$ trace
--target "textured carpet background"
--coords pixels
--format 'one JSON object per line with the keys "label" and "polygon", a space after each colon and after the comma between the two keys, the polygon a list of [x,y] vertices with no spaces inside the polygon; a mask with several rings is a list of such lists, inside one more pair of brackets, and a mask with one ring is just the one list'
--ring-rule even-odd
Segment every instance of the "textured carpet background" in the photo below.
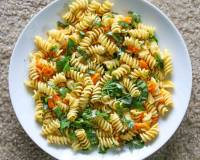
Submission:
{"label": "textured carpet background", "polygon": [[[8,92],[8,84],[7,80],[9,60],[15,43],[20,33],[31,17],[50,2],[50,0],[0,0],[0,74],[0,160],[52,160],[53,158],[44,152],[32,142],[28,136],[24,132],[22,128],[17,120],[11,105]],[[149,0],[168,15],[178,28],[182,34],[187,44],[193,67],[193,89],[189,108],[182,124],[170,141],[155,154],[148,158],[148,160],[200,160],[200,84],[200,11],[200,0]]]}

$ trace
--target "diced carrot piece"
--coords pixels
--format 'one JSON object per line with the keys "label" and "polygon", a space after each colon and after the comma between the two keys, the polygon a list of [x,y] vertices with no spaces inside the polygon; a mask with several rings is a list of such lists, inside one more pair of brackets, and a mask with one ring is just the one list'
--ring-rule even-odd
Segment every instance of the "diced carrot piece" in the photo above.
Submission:
{"label": "diced carrot piece", "polygon": [[96,83],[100,78],[100,74],[98,73],[94,73],[96,74],[92,75],[92,77],[91,77],[94,84],[96,84]]}
{"label": "diced carrot piece", "polygon": [[140,60],[139,63],[140,67],[143,68],[148,69],[148,65],[144,60]]}
{"label": "diced carrot piece", "polygon": [[130,24],[132,21],[132,17],[127,16],[127,17],[124,18],[123,21]]}
{"label": "diced carrot piece", "polygon": [[61,100],[61,97],[57,95],[53,95],[53,99],[54,101],[58,101]]}
{"label": "diced carrot piece", "polygon": [[104,28],[103,26],[104,32],[108,32],[110,30],[110,26],[105,26]]}
{"label": "diced carrot piece", "polygon": [[131,53],[135,53],[139,51],[139,49],[133,46],[128,46],[128,51],[133,52]]}
{"label": "diced carrot piece", "polygon": [[152,93],[156,90],[156,83],[151,81],[148,83],[148,91]]}
{"label": "diced carrot piece", "polygon": [[48,101],[48,107],[50,108],[54,108],[55,106],[53,99],[54,98],[49,98]]}

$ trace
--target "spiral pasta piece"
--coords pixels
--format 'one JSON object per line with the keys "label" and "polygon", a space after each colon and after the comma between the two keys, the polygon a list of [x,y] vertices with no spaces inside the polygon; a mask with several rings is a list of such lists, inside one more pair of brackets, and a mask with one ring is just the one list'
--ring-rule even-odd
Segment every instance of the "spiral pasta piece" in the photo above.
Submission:
{"label": "spiral pasta piece", "polygon": [[78,140],[78,143],[82,149],[88,149],[90,146],[91,145],[90,142],[87,137],[86,133],[84,129],[79,129],[75,131],[76,136]]}
{"label": "spiral pasta piece", "polygon": [[164,64],[164,73],[166,77],[167,75],[171,74],[172,70],[172,66],[173,68],[172,63],[172,59],[168,51],[169,50],[164,50],[163,56]]}
{"label": "spiral pasta piece", "polygon": [[130,67],[128,65],[124,64],[122,64],[122,65],[112,72],[112,76],[113,76],[117,79],[119,79],[123,76],[130,72]]}
{"label": "spiral pasta piece", "polygon": [[53,78],[49,80],[50,83],[56,85],[58,85],[60,83],[66,83],[66,78],[63,72],[61,73],[57,73],[57,74],[53,76]]}
{"label": "spiral pasta piece", "polygon": [[64,136],[58,136],[52,135],[48,135],[47,138],[48,143],[51,144],[53,144],[66,145],[70,144],[70,141],[68,137]]}
{"label": "spiral pasta piece", "polygon": [[83,74],[79,72],[74,70],[71,70],[67,72],[66,75],[67,78],[71,78],[76,81],[80,82],[83,81]]}
{"label": "spiral pasta piece", "polygon": [[104,2],[100,7],[98,11],[98,13],[102,15],[103,14],[110,11],[113,5],[113,3],[109,2],[111,1],[105,0]]}
{"label": "spiral pasta piece", "polygon": [[39,36],[35,36],[34,43],[35,41],[35,44],[37,47],[45,52],[49,52],[53,46],[53,44],[49,42],[44,40]]}
{"label": "spiral pasta piece", "polygon": [[48,125],[44,125],[42,128],[42,135],[46,135],[45,136],[55,132],[57,130],[58,130],[59,127],[60,129],[60,125],[59,120],[52,120]]}
{"label": "spiral pasta piece", "polygon": [[107,132],[108,132],[112,133],[113,132],[112,125],[101,117],[96,117],[95,119],[97,124],[99,128]]}
{"label": "spiral pasta piece", "polygon": [[102,55],[106,52],[105,47],[104,47],[100,45],[96,45],[88,47],[87,52],[89,54],[97,54]]}
{"label": "spiral pasta piece", "polygon": [[140,136],[145,143],[146,143],[152,140],[157,136],[159,131],[158,124],[159,123],[157,123],[153,125],[149,130],[145,132],[140,134]]}
{"label": "spiral pasta piece", "polygon": [[98,42],[102,44],[101,45],[105,47],[109,53],[110,55],[114,55],[112,54],[117,51],[117,46],[106,37],[106,35],[102,34],[101,34],[98,39]]}
{"label": "spiral pasta piece", "polygon": [[74,12],[78,10],[85,9],[88,7],[88,0],[77,0],[73,2],[69,5],[69,10],[72,12]]}
{"label": "spiral pasta piece", "polygon": [[140,95],[140,92],[137,88],[133,82],[130,82],[132,81],[127,78],[123,78],[123,81],[122,82],[124,86],[130,93],[132,97],[136,97]]}
{"label": "spiral pasta piece", "polygon": [[123,45],[126,46],[132,46],[138,48],[136,49],[141,49],[142,42],[137,39],[135,39],[132,37],[125,37],[124,40]]}
{"label": "spiral pasta piece", "polygon": [[120,57],[120,61],[121,63],[125,63],[131,67],[132,68],[138,68],[139,66],[139,62],[136,58],[130,57],[132,56],[127,53],[123,52]]}
{"label": "spiral pasta piece", "polygon": [[115,68],[119,67],[120,64],[118,60],[116,59],[111,59],[113,60],[104,61],[103,64],[105,64],[106,68],[110,70]]}
{"label": "spiral pasta piece", "polygon": [[148,51],[143,51],[139,53],[139,58],[141,58],[145,60],[148,64],[151,69],[154,69],[157,63],[154,57],[149,54]]}
{"label": "spiral pasta piece", "polygon": [[50,96],[54,95],[56,92],[54,91],[55,90],[50,87],[46,85],[48,84],[42,82],[38,82],[38,87],[37,85],[38,91],[39,91],[46,94]]}
{"label": "spiral pasta piece", "polygon": [[114,132],[116,133],[120,132],[124,132],[124,127],[118,115],[116,114],[118,113],[114,113],[110,115],[110,123],[112,124]]}
{"label": "spiral pasta piece", "polygon": [[35,119],[40,123],[44,122],[43,121],[44,114],[43,105],[42,101],[39,99],[36,101],[35,111],[36,109],[35,115]]}
{"label": "spiral pasta piece", "polygon": [[95,15],[88,15],[90,16],[85,16],[80,22],[75,25],[75,27],[79,30],[83,30],[87,29],[90,25],[92,25],[93,22],[95,18]]}
{"label": "spiral pasta piece", "polygon": [[145,40],[149,38],[150,37],[150,33],[144,29],[132,29],[130,30],[129,31],[129,35],[130,33],[131,37],[140,39]]}
{"label": "spiral pasta piece", "polygon": [[147,78],[149,74],[149,70],[138,68],[140,69],[134,69],[133,73],[132,71],[130,77],[133,79],[138,79],[139,78],[146,79]]}

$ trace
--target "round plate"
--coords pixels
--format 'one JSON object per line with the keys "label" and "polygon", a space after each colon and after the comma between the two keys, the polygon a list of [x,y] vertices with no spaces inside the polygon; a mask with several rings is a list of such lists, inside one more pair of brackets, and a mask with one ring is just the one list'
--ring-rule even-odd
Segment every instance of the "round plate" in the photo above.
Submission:
{"label": "round plate", "polygon": [[107,160],[113,159],[117,160],[122,159],[130,160],[132,159],[137,160],[147,157],[156,151],[170,139],[170,138],[175,132],[182,120],[187,109],[191,93],[192,79],[191,63],[186,46],[182,37],[174,25],[160,10],[148,2],[143,0],[115,0],[113,11],[125,14],[128,10],[133,10],[141,15],[144,23],[155,26],[156,28],[156,36],[158,37],[160,48],[167,48],[172,53],[173,65],[174,70],[172,80],[175,84],[175,90],[173,93],[174,107],[166,119],[159,119],[160,133],[155,141],[141,149],[136,149],[132,151],[125,147],[122,152],[109,152],[103,155],[96,151],[89,153],[75,153],[71,148],[65,147],[59,147],[48,145],[47,141],[41,136],[41,126],[37,124],[34,118],[34,102],[31,96],[31,94],[26,88],[23,83],[28,77],[28,58],[29,54],[34,48],[34,36],[37,35],[45,36],[45,34],[48,30],[56,27],[56,21],[60,19],[59,14],[67,4],[69,0],[57,0],[49,5],[41,11],[30,21],[21,34],[17,42],[10,61],[9,74],[9,87],[10,95],[13,107],[19,121],[26,132],[30,136],[33,141],[45,151],[54,157],[61,160],[72,159],[80,160],[84,159],[91,160],[98,160],[102,159]]}

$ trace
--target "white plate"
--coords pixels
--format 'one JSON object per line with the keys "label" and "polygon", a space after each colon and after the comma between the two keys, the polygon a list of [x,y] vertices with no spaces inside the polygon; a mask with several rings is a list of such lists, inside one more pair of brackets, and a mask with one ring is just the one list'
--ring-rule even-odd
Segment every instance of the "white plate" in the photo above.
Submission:
{"label": "white plate", "polygon": [[93,152],[89,154],[77,153],[73,152],[70,148],[60,147],[55,147],[47,144],[47,141],[40,135],[41,127],[34,121],[34,102],[30,94],[25,87],[23,83],[28,77],[28,55],[34,48],[33,40],[35,35],[39,35],[44,36],[46,31],[56,27],[56,21],[60,19],[59,13],[69,0],[57,0],[38,13],[29,23],[22,32],[17,42],[11,58],[9,70],[9,88],[12,104],[18,119],[24,129],[34,142],[45,151],[54,157],[62,160],[71,159],[82,160],[80,159],[94,160],[98,160],[102,159],[107,160],[113,159],[117,160],[121,159],[132,160],[144,159],[156,151],[170,139],[180,124],[187,109],[191,93],[192,79],[191,63],[186,46],[182,37],[176,28],[168,18],[157,8],[148,2],[143,0],[115,0],[114,11],[125,14],[128,10],[133,10],[140,14],[144,23],[155,26],[157,35],[161,48],[168,48],[172,54],[174,71],[172,79],[176,87],[173,95],[174,105],[175,106],[167,118],[159,120],[160,133],[157,139],[151,144],[141,149],[133,150],[132,152],[127,148],[123,151],[119,153],[114,153],[110,152],[104,155],[100,154],[97,152]]}

